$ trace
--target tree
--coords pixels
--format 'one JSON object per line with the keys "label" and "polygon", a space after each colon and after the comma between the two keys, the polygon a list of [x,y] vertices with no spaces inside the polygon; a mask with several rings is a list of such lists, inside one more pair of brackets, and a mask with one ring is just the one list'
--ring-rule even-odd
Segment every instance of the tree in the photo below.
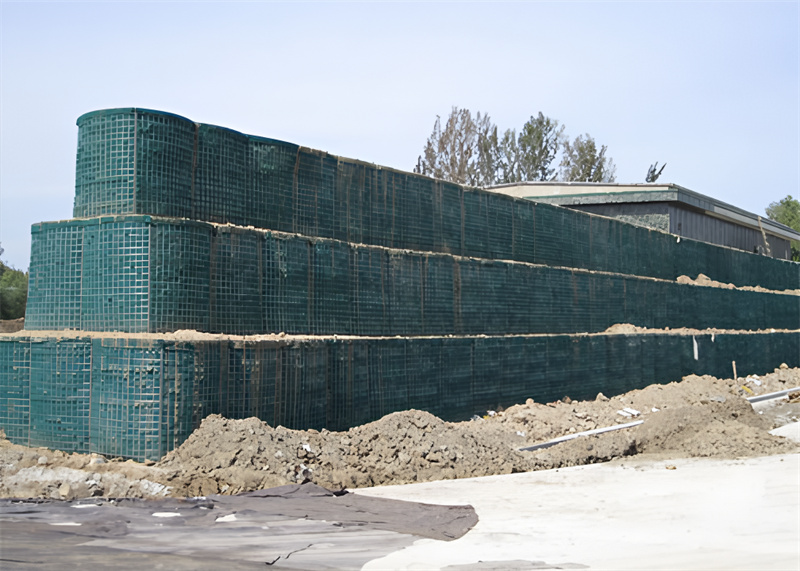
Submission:
{"label": "tree", "polygon": [[0,261],[0,319],[16,319],[24,316],[26,307],[28,287],[28,277],[26,273],[7,266]]}
{"label": "tree", "polygon": [[556,169],[549,166],[554,162],[562,144],[564,128],[557,120],[550,119],[539,112],[537,117],[532,116],[524,125],[518,137],[519,169],[519,181],[545,181],[554,180]]}
{"label": "tree", "polygon": [[499,157],[498,163],[498,167],[495,174],[495,179],[496,183],[504,184],[520,181],[519,158],[519,152],[517,135],[515,130],[509,129],[504,134],[498,145],[499,149],[498,153]]}
{"label": "tree", "polygon": [[661,169],[658,169],[658,162],[657,162],[649,167],[645,182],[652,183],[656,182],[662,173],[666,165],[666,163],[662,165]]}
{"label": "tree", "polygon": [[614,182],[616,168],[611,158],[606,156],[607,147],[603,145],[599,151],[593,138],[587,134],[578,136],[571,144],[568,140],[564,142],[562,159],[560,164],[559,179],[563,181],[592,182]]}
{"label": "tree", "polygon": [[426,143],[422,160],[418,164],[415,172],[461,184],[476,186],[493,184],[497,160],[497,130],[487,114],[477,113],[474,118],[468,109],[460,109],[454,105],[444,127],[441,126],[441,119],[438,115],[432,132]]}
{"label": "tree", "polygon": [[[800,232],[800,202],[789,195],[780,201],[770,203],[765,212],[770,219],[785,225],[799,232]],[[796,261],[800,261],[800,241],[791,241],[792,260]]]}
{"label": "tree", "polygon": [[[469,110],[453,107],[443,127],[441,117],[437,116],[433,130],[415,167],[414,172],[465,185],[479,186],[530,181],[555,181],[557,173],[563,181],[582,180],[596,182],[613,182],[615,169],[613,162],[606,154],[605,145],[598,152],[594,141],[589,135],[579,136],[571,145],[564,135],[564,128],[558,121],[545,116],[540,112],[525,123],[519,133],[514,129],[507,129],[501,137],[487,114],[477,113],[474,117]],[[560,171],[555,168],[561,154]]]}

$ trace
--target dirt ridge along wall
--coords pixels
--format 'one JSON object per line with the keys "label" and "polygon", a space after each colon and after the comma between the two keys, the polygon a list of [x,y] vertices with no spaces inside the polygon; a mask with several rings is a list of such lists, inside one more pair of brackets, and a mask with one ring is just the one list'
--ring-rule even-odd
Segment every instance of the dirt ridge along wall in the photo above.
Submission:
{"label": "dirt ridge along wall", "polygon": [[188,339],[176,341],[150,336],[124,338],[87,334],[71,338],[0,335],[0,426],[14,443],[154,461],[183,442],[204,417],[215,412],[230,418],[258,417],[274,426],[341,430],[371,421],[397,410],[424,409],[446,420],[464,420],[476,413],[534,398],[539,403],[567,396],[578,399],[593,398],[599,391],[610,396],[654,383],[667,383],[690,373],[728,376],[734,359],[740,374],[764,373],[783,361],[791,367],[800,365],[800,331],[777,333],[739,333],[688,335],[665,333],[642,335],[545,335],[541,336],[323,339],[268,341]]}
{"label": "dirt ridge along wall", "polygon": [[375,335],[442,335],[599,332],[618,322],[650,328],[793,329],[800,327],[800,296],[694,286],[650,278],[495,260],[484,260],[441,254],[397,250],[246,228],[144,216],[108,216],[34,225],[26,326],[28,330],[79,329],[89,331],[158,332],[186,329],[232,334],[273,333]]}
{"label": "dirt ridge along wall", "polygon": [[607,218],[474,189],[340,157],[275,140],[245,135],[225,128],[199,124],[173,114],[128,108],[91,112],[80,117],[76,171],[75,218],[108,214],[147,214],[257,227],[402,249],[442,252],[489,259],[503,259],[670,279],[703,273],[718,281],[778,290],[800,288],[800,264],[784,261],[686,239]]}

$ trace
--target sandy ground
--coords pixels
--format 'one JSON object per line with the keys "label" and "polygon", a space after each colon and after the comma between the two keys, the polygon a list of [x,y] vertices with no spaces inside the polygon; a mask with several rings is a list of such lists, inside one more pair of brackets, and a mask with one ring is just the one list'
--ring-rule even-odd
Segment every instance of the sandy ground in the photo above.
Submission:
{"label": "sandy ground", "polygon": [[[800,387],[800,369],[780,368],[765,376],[734,379],[690,376],[677,383],[651,386],[609,399],[601,394],[591,401],[528,402],[466,422],[449,423],[421,410],[398,412],[346,432],[300,431],[270,426],[256,419],[232,420],[210,415],[185,443],[158,462],[143,463],[19,446],[0,439],[0,497],[71,499],[87,497],[132,498],[179,497],[237,493],[309,481],[329,489],[358,488],[517,473],[590,464],[643,455],[654,458],[741,458],[796,453],[799,444],[769,431],[800,420],[800,399],[797,395],[754,408],[744,397]],[[530,452],[519,450],[561,437],[641,420],[640,426],[578,438]]]}
{"label": "sandy ground", "polygon": [[800,570],[800,454],[730,460],[716,458],[660,460],[626,458],[603,464],[529,473],[358,490],[357,495],[446,504],[470,503],[479,517],[478,524],[463,537],[448,543],[424,540],[367,563],[363,569],[446,569],[598,569],[621,570],[664,569],[719,570]]}

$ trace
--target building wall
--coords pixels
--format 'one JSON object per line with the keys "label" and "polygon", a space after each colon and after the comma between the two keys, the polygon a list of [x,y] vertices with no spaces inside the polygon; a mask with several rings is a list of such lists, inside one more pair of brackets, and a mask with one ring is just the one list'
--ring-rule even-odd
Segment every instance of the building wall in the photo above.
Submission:
{"label": "building wall", "polygon": [[[766,254],[762,235],[760,231],[724,220],[687,208],[675,203],[656,202],[644,203],[619,203],[566,205],[571,209],[610,217],[634,224],[667,232],[688,238],[753,253]],[[771,257],[786,260],[791,260],[790,241],[773,235],[767,234]]]}
{"label": "building wall", "polygon": [[[671,206],[670,219],[670,233],[750,252],[763,254],[767,253],[761,231],[709,216],[705,214],[677,206]],[[791,253],[789,241],[767,233],[767,238],[769,245],[770,255],[775,258],[791,260]]]}

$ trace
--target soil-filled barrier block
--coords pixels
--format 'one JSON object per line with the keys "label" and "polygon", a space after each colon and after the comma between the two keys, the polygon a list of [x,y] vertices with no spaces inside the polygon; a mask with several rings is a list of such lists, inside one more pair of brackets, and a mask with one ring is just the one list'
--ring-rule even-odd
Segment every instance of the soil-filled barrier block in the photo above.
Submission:
{"label": "soil-filled barrier block", "polygon": [[673,382],[690,373],[729,377],[734,359],[740,375],[769,372],[779,363],[800,367],[800,331],[771,333],[633,334],[381,338],[211,338],[198,335],[114,336],[82,333],[66,338],[62,336],[2,335],[0,344],[0,426],[14,443],[151,460],[180,445],[208,414],[218,413],[230,418],[258,417],[275,426],[340,430],[377,419],[391,412],[413,408],[426,410],[446,420],[462,420],[532,398],[541,403],[563,398],[592,399],[600,392],[611,396],[656,383]]}
{"label": "soil-filled barrier block", "polygon": [[31,344],[28,338],[21,340],[0,340],[0,428],[4,429],[7,438],[15,442],[28,442],[30,435],[30,410],[31,402],[30,393],[31,371]]}
{"label": "soil-filled barrier block", "polygon": [[89,452],[90,435],[89,429],[91,378],[91,345],[79,340],[62,340],[47,339],[31,343],[30,391],[30,446],[44,446],[81,452]]}
{"label": "soil-filled barrier block", "polygon": [[[468,258],[443,254],[405,251],[233,226],[145,216],[120,216],[38,224],[33,227],[27,326],[28,330],[77,329],[91,331],[166,332],[184,329],[233,334],[278,333],[372,335],[440,335],[598,332],[620,322],[649,328],[794,329],[800,326],[800,295],[699,286],[635,276],[507,261]],[[73,254],[60,267],[46,246],[68,235]],[[57,305],[68,309],[48,313]]]}
{"label": "soil-filled barrier block", "polygon": [[336,156],[280,141],[247,135],[221,127],[200,124],[172,114],[142,109],[126,108],[91,112],[78,118],[79,126],[74,217],[114,214],[146,214],[227,223],[395,248],[448,253],[478,258],[501,259],[669,279],[703,273],[720,282],[761,286],[771,289],[800,289],[800,265],[692,240],[582,212],[470,188]]}

